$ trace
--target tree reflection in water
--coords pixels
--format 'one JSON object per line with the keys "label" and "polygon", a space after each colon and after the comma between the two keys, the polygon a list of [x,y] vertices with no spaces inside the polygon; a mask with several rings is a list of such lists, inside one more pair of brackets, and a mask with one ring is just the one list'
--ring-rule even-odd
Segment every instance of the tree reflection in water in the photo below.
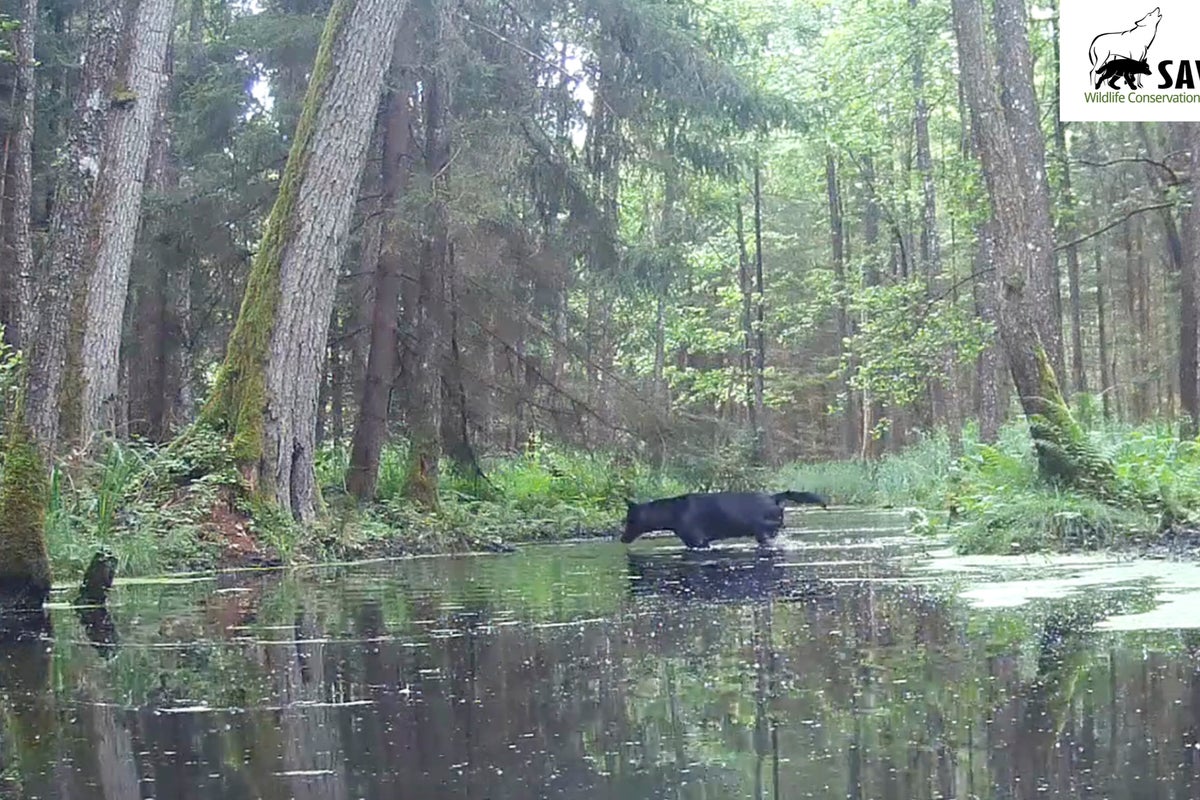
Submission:
{"label": "tree reflection in water", "polygon": [[490,557],[403,562],[246,579],[242,585],[122,588],[112,619],[81,621],[68,612],[55,617],[56,643],[34,636],[3,645],[0,725],[5,797],[314,798],[460,797],[465,798],[888,798],[1199,797],[1200,681],[1195,636],[1098,634],[1093,617],[1064,615],[1068,602],[1009,612],[970,612],[941,592],[900,580],[894,552],[831,543],[825,549],[723,549],[688,555],[673,547],[624,548],[609,542]]}

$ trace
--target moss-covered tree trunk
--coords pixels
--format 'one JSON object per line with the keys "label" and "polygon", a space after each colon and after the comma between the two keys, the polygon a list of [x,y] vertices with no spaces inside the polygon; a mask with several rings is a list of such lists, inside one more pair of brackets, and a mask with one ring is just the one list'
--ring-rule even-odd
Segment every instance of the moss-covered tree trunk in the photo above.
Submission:
{"label": "moss-covered tree trunk", "polygon": [[307,521],[314,517],[318,500],[314,464],[317,399],[340,259],[344,254],[349,226],[385,74],[389,66],[398,22],[406,4],[401,0],[336,0],[327,20],[279,192],[254,261],[240,312],[212,393],[200,419],[229,436],[251,490]]}
{"label": "moss-covered tree trunk", "polygon": [[176,0],[141,0],[129,22],[127,61],[114,93],[104,145],[104,159],[93,202],[97,230],[88,253],[86,295],[83,301],[82,340],[79,344],[80,389],[78,430],[81,442],[91,441],[96,434],[113,433],[117,423],[118,365],[123,319],[152,136],[159,118],[159,97],[166,91],[168,74],[166,66]]}
{"label": "moss-covered tree trunk", "polygon": [[55,175],[57,179],[47,248],[37,277],[34,302],[36,323],[26,341],[25,353],[28,372],[26,423],[44,458],[50,456],[59,436],[60,407],[65,390],[68,336],[75,298],[82,291],[83,265],[94,233],[92,199],[102,162],[104,133],[113,98],[113,83],[125,25],[127,4],[121,0],[95,0],[88,4],[87,44],[79,83],[75,94],[67,148]]}
{"label": "moss-covered tree trunk", "polygon": [[22,399],[18,400],[9,420],[4,453],[4,466],[0,476],[0,615],[13,610],[23,611],[41,609],[50,589],[50,570],[44,530],[47,487],[47,469],[26,422]]}
{"label": "moss-covered tree trunk", "polygon": [[981,0],[953,0],[952,5],[964,91],[976,122],[982,167],[993,211],[992,253],[1000,284],[997,324],[1010,372],[1031,429],[1043,475],[1106,496],[1112,489],[1112,466],[1092,451],[1066,406],[1041,332],[1047,324],[1039,318],[1055,311],[1041,292],[1039,271],[1047,269],[1043,252],[1029,244],[1045,239],[1045,231],[1034,231],[1047,222],[1029,203],[1026,189],[1028,166],[1021,160],[1034,156],[1009,129],[997,92],[998,78],[996,59],[987,42]]}

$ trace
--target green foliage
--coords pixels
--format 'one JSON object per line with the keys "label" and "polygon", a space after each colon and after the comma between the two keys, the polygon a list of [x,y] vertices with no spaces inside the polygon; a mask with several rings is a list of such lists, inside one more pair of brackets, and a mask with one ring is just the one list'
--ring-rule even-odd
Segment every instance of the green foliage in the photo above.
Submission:
{"label": "green foliage", "polygon": [[817,463],[798,463],[786,465],[777,472],[773,485],[778,489],[792,488],[817,492],[826,495],[833,503],[868,506],[912,506],[933,508],[941,505],[952,474],[953,459],[949,437],[945,431],[938,430],[901,452],[887,455],[875,462],[858,460]]}
{"label": "green foliage", "polygon": [[[20,368],[22,361],[20,353],[12,349],[4,340],[4,326],[0,324],[0,426],[6,424],[10,413],[17,403],[20,386]],[[5,429],[0,427],[0,433]]]}
{"label": "green foliage", "polygon": [[[313,536],[314,545],[328,556],[376,550],[412,553],[470,548],[493,539],[521,542],[562,539],[578,535],[612,534],[623,521],[626,499],[641,499],[678,494],[695,487],[673,473],[659,471],[620,457],[578,451],[541,443],[520,455],[484,459],[483,466],[487,481],[458,473],[448,461],[439,465],[439,508],[433,512],[417,508],[403,491],[407,457],[405,445],[385,448],[381,460],[381,476],[376,505],[350,516],[337,513],[323,531]],[[318,459],[323,494],[337,494],[344,481],[344,460],[335,448],[327,448]]]}
{"label": "green foliage", "polygon": [[83,461],[53,470],[47,510],[47,534],[50,556],[57,573],[81,574],[96,550],[107,549],[118,558],[118,575],[133,576],[212,566],[219,555],[221,542],[206,531],[212,510],[228,496],[239,494],[241,487],[229,440],[205,425],[197,424],[182,438],[163,448],[143,443],[110,442],[94,461]]}
{"label": "green foliage", "polygon": [[960,551],[994,553],[1106,548],[1152,539],[1165,529],[1177,524],[1196,525],[1195,509],[1200,509],[1200,449],[1194,441],[1180,442],[1169,425],[1153,424],[1135,427],[1112,425],[1086,430],[1078,428],[1082,446],[1111,465],[1114,501],[1106,502],[1084,488],[1048,485],[1039,478],[1038,459],[1023,422],[1007,425],[999,443],[987,446],[967,439],[948,501],[962,519],[953,528]]}
{"label": "green foliage", "polygon": [[948,299],[930,300],[924,278],[889,285],[865,287],[850,302],[850,314],[862,322],[851,339],[842,368],[857,364],[850,385],[867,393],[878,402],[894,406],[911,407],[928,389],[929,377],[946,371],[945,353],[953,354],[955,364],[971,363],[983,351],[994,331],[974,314],[974,310],[951,303]]}

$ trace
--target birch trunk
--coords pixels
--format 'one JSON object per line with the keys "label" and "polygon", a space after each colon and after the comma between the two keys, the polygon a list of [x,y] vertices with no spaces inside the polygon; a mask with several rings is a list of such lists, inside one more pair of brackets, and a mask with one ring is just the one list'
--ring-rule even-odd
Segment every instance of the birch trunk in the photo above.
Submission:
{"label": "birch trunk", "polygon": [[319,500],[314,469],[316,406],[330,317],[336,291],[337,267],[342,257],[384,77],[392,56],[392,46],[405,3],[394,0],[336,0],[328,17],[282,183],[257,254],[228,351],[202,419],[233,439],[234,453],[253,492],[288,509],[303,523],[314,518]]}
{"label": "birch trunk", "polygon": [[127,71],[121,83],[114,91],[104,150],[105,155],[93,202],[96,215],[96,236],[92,244],[93,261],[88,271],[80,355],[81,381],[79,436],[83,443],[115,429],[122,324],[152,135],[158,120],[159,96],[166,90],[168,49],[176,0],[141,0],[131,20]]}

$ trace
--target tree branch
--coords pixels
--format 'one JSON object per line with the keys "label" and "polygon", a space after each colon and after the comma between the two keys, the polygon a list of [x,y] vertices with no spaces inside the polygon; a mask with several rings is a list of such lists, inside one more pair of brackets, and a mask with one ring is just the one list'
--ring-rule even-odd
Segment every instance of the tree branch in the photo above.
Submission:
{"label": "tree branch", "polygon": [[1182,182],[1176,172],[1166,164],[1146,157],[1122,157],[1099,162],[1095,162],[1085,159],[1077,159],[1078,164],[1085,166],[1100,168],[1124,164],[1141,164],[1155,167],[1167,173],[1172,184],[1178,184]]}
{"label": "tree branch", "polygon": [[1054,247],[1057,252],[1079,245],[1108,231],[1120,225],[1139,214],[1151,211],[1173,208],[1175,204],[1168,202],[1156,204],[1135,209],[1099,229],[1074,240]]}

